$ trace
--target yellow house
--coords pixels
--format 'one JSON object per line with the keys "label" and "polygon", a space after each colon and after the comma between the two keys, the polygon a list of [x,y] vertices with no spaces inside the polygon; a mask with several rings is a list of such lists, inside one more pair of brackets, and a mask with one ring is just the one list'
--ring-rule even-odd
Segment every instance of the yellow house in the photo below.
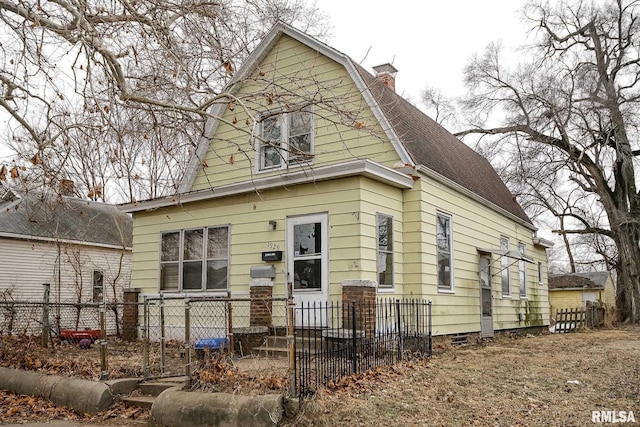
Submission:
{"label": "yellow house", "polygon": [[477,332],[488,338],[497,330],[546,326],[549,321],[546,249],[550,243],[536,236],[536,228],[488,162],[482,157],[393,91],[397,70],[389,63],[376,68],[373,76],[346,55],[285,24],[277,24],[237,72],[212,110],[177,195],[125,205],[121,209],[134,214],[133,285],[145,295],[180,294],[248,296],[251,284],[269,282],[274,296],[284,296],[291,281],[296,302],[340,300],[344,285],[374,287],[378,296],[423,298],[433,300],[433,332],[437,335]]}
{"label": "yellow house", "polygon": [[577,273],[549,276],[549,300],[552,314],[559,309],[584,308],[589,301],[594,302],[601,302],[610,307],[615,307],[615,287],[612,279],[609,273],[605,271],[603,272],[597,272]]}

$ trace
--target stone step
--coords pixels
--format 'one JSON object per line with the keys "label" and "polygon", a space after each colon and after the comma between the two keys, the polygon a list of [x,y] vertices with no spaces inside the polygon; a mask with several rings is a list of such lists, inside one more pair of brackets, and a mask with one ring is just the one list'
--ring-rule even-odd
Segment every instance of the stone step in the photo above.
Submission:
{"label": "stone step", "polygon": [[284,358],[288,357],[288,348],[276,347],[260,346],[262,347],[257,347],[253,348],[254,352],[261,356],[268,357],[284,357]]}
{"label": "stone step", "polygon": [[155,396],[128,396],[123,398],[122,396],[121,401],[126,403],[130,405],[146,409],[151,409],[152,405],[156,398]]}

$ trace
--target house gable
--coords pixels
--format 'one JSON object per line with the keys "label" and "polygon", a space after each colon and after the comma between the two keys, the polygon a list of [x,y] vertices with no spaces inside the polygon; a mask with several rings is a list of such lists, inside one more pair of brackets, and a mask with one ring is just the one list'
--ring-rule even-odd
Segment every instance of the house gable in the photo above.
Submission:
{"label": "house gable", "polygon": [[211,114],[221,119],[212,118],[207,122],[205,133],[180,187],[180,193],[205,189],[240,181],[255,180],[270,173],[259,172],[255,143],[260,131],[260,115],[292,111],[308,105],[314,116],[313,132],[314,154],[312,161],[270,172],[277,175],[303,169],[312,174],[314,169],[330,164],[338,164],[358,159],[368,159],[390,167],[398,163],[407,163],[409,158],[372,98],[350,59],[342,54],[284,25],[278,25],[269,35],[228,87],[234,100],[214,106]]}

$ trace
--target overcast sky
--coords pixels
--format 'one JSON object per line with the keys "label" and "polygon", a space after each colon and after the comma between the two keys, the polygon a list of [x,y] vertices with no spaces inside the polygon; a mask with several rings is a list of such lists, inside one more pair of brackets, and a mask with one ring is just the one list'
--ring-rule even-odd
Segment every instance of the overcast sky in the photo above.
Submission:
{"label": "overcast sky", "polygon": [[445,95],[453,96],[463,93],[462,69],[473,53],[481,53],[489,42],[501,40],[504,46],[523,44],[528,29],[520,20],[518,12],[524,3],[524,0],[457,0],[451,1],[439,0],[389,0],[385,1],[337,0],[317,0],[318,6],[330,15],[334,37],[329,43],[334,48],[348,55],[358,63],[366,57],[362,64],[371,72],[371,67],[389,62],[397,68],[396,91],[405,97],[417,101],[421,89],[427,84],[440,89]]}

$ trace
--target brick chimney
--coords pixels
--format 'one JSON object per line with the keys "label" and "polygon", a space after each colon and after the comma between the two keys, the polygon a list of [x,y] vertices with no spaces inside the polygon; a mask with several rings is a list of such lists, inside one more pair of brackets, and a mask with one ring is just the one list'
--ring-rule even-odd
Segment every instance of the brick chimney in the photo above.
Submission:
{"label": "brick chimney", "polygon": [[374,66],[373,69],[376,73],[376,78],[386,86],[395,92],[395,78],[398,71],[393,65],[388,63],[377,66]]}
{"label": "brick chimney", "polygon": [[74,181],[73,181],[69,179],[61,179],[59,183],[59,194],[62,196],[68,196],[73,197],[75,192],[75,188]]}

